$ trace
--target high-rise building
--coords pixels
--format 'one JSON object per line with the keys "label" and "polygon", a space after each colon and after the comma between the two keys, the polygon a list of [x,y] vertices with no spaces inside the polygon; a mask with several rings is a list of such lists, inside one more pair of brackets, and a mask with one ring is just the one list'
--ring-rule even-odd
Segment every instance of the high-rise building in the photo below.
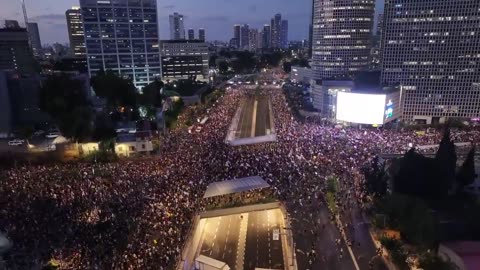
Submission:
{"label": "high-rise building", "polygon": [[312,4],[311,13],[310,23],[309,28],[309,50],[308,55],[310,59],[312,57],[313,47],[313,33],[314,15],[314,0],[310,0]]}
{"label": "high-rise building", "polygon": [[267,24],[265,24],[263,28],[262,43],[262,48],[266,49],[271,48],[271,26]]}
{"label": "high-rise building", "polygon": [[38,25],[38,24],[33,22],[29,22],[27,25],[27,30],[29,34],[30,41],[32,49],[33,55],[37,58],[41,56],[42,47],[41,43],[39,30]]}
{"label": "high-rise building", "polygon": [[88,68],[91,78],[100,70],[112,70],[124,77],[131,78],[136,87],[141,88],[161,76],[161,69],[158,33],[157,6],[156,0],[138,0],[134,1],[128,0],[105,1],[89,0],[79,0],[82,11],[82,21],[84,25]]}
{"label": "high-rise building", "polygon": [[282,23],[281,14],[276,14],[271,20],[271,48],[281,48],[281,41]]}
{"label": "high-rise building", "polygon": [[190,79],[199,80],[208,80],[209,64],[209,49],[207,44],[199,40],[167,40],[160,43],[162,55],[162,66],[163,78],[166,80]]}
{"label": "high-rise building", "polygon": [[283,49],[287,49],[288,47],[288,21],[286,20],[282,20],[281,23],[281,43],[280,41],[281,46],[279,46]]}
{"label": "high-rise building", "polygon": [[259,40],[258,35],[258,30],[256,29],[250,29],[249,32],[249,50],[251,51],[255,51],[260,48],[259,47],[258,40]]}
{"label": "high-rise building", "polygon": [[378,16],[377,22],[376,33],[377,37],[381,38],[381,36],[383,32],[383,28],[384,18],[383,13],[380,13]]}
{"label": "high-rise building", "polygon": [[365,70],[369,67],[370,60],[371,38],[371,32],[373,27],[375,4],[375,0],[364,0],[360,1],[352,0],[333,0],[329,1],[321,0],[315,0],[314,7],[313,46],[313,57],[312,61],[313,77],[315,80],[341,76],[354,75],[360,71]]}
{"label": "high-rise building", "polygon": [[23,28],[13,29],[0,29],[0,70],[13,71],[23,74],[34,74],[36,65],[33,56],[29,43],[29,38],[27,30]]}
{"label": "high-rise building", "polygon": [[400,85],[402,90],[403,118],[407,121],[416,121],[425,123],[440,122],[448,118],[477,118],[480,114],[480,32],[478,28],[480,21],[480,12],[478,0],[465,0],[460,2],[456,0],[417,0],[413,1],[395,0],[389,0],[385,2],[383,37],[382,42],[383,53],[382,74],[382,82],[389,85]]}
{"label": "high-rise building", "polygon": [[66,11],[67,28],[68,30],[70,46],[70,52],[73,57],[80,58],[85,58],[86,56],[85,39],[82,20],[80,7],[73,7]]}
{"label": "high-rise building", "polygon": [[202,41],[205,41],[206,39],[205,29],[201,28],[198,30],[198,34],[199,38],[198,39]]}
{"label": "high-rise building", "polygon": [[194,40],[195,38],[195,33],[194,29],[190,28],[188,31],[188,40]]}
{"label": "high-rise building", "polygon": [[234,35],[233,39],[235,39],[235,46],[236,48],[240,48],[241,43],[241,25],[237,24],[235,24],[234,27]]}
{"label": "high-rise building", "polygon": [[170,28],[170,39],[173,40],[180,40],[185,39],[184,17],[184,16],[175,12],[174,14],[169,16]]}
{"label": "high-rise building", "polygon": [[13,20],[5,20],[5,28],[10,29],[19,29],[20,27],[20,26],[18,22],[19,21]]}
{"label": "high-rise building", "polygon": [[243,24],[241,28],[241,48],[244,49],[249,49],[249,25],[247,24]]}

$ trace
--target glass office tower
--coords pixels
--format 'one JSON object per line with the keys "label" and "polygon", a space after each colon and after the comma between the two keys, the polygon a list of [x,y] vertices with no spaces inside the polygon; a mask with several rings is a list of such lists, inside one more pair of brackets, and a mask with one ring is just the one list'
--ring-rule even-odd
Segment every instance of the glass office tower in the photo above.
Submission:
{"label": "glass office tower", "polygon": [[93,77],[101,69],[114,71],[123,77],[132,79],[137,88],[141,88],[154,80],[161,77],[161,68],[159,46],[157,11],[156,0],[80,0],[85,37],[89,75]]}

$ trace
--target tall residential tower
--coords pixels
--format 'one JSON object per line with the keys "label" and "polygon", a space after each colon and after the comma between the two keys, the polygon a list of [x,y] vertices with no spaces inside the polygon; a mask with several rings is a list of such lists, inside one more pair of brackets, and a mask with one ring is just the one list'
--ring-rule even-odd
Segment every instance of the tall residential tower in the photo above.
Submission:
{"label": "tall residential tower", "polygon": [[385,1],[384,26],[382,37],[383,61],[382,66],[382,82],[391,85],[399,85],[403,91],[403,116],[405,121],[416,121],[424,123],[441,122],[449,118],[478,118],[480,114],[480,4],[479,0],[408,0],[389,0]]}
{"label": "tall residential tower", "polygon": [[66,11],[67,28],[68,30],[70,46],[70,51],[73,56],[77,58],[82,58],[86,57],[85,39],[82,20],[80,7],[73,7]]}
{"label": "tall residential tower", "polygon": [[314,79],[322,79],[354,75],[358,72],[368,68],[370,61],[371,37],[374,20],[375,0],[315,0],[314,5],[313,40],[313,49],[312,66]]}
{"label": "tall residential tower", "polygon": [[184,16],[175,12],[174,14],[169,16],[170,28],[170,39],[173,40],[181,40],[185,39],[185,37]]}
{"label": "tall residential tower", "polygon": [[80,4],[82,12],[82,21],[84,25],[88,68],[90,76],[94,76],[100,70],[112,70],[124,77],[131,78],[136,87],[140,88],[150,83],[156,78],[161,77],[161,73],[156,0],[118,0],[114,1],[80,0]]}

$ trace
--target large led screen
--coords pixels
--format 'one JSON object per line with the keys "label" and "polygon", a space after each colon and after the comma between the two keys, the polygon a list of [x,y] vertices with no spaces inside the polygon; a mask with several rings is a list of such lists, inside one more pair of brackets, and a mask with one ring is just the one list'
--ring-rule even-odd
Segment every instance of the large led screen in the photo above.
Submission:
{"label": "large led screen", "polygon": [[342,92],[337,92],[337,98],[336,119],[340,121],[363,124],[381,125],[384,123],[385,105],[386,95],[365,94]]}

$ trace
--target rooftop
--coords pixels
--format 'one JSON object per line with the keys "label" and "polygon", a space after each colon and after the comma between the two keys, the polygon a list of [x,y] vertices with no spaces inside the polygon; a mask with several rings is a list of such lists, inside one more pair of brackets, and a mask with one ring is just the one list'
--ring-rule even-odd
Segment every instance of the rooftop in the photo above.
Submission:
{"label": "rooftop", "polygon": [[254,177],[249,177],[219,182],[212,183],[208,186],[203,198],[207,198],[225,195],[235,193],[242,192],[259,189],[270,187],[270,185],[266,182],[259,176],[252,176]]}

